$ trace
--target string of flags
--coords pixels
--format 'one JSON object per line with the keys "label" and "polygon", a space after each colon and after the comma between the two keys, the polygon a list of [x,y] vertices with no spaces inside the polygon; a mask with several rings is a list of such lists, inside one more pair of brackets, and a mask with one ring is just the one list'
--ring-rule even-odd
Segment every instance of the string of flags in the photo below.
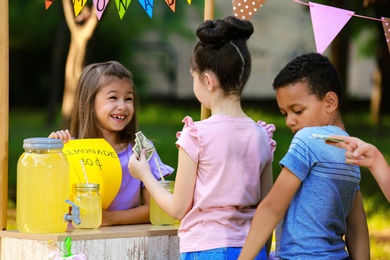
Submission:
{"label": "string of flags", "polygon": [[[241,19],[248,20],[259,10],[266,0],[232,0],[233,10],[233,14]],[[98,20],[100,20],[110,0],[93,0],[93,4],[95,8]],[[121,20],[126,12],[132,0],[115,0],[116,6]],[[154,0],[138,0],[141,5],[150,17],[151,19],[153,14]],[[74,8],[74,12],[76,17],[78,16],[88,0],[72,0]],[[174,13],[176,9],[176,0],[164,0],[166,4],[170,7]],[[54,0],[45,0],[45,6],[46,10],[53,4]],[[192,0],[187,0],[187,4],[191,5]]]}
{"label": "string of flags", "polygon": [[[352,11],[311,2],[306,3],[299,0],[291,0],[294,2],[309,6],[317,52],[322,54],[352,17],[352,16],[382,22],[386,41],[390,53],[390,18],[382,17],[380,19],[359,15]],[[262,7],[266,0],[232,0],[233,14],[237,17],[244,20],[248,20]],[[95,8],[98,19],[100,20],[110,0],[93,0],[93,4]],[[130,4],[131,0],[114,0],[121,20],[126,12]],[[151,19],[153,14],[154,0],[138,0],[141,5]],[[73,3],[75,16],[77,17],[88,0],[72,0]],[[174,13],[175,12],[176,6],[176,0],[164,0]],[[54,0],[45,0],[45,6],[47,10],[53,3]],[[191,5],[191,0],[187,0],[187,4]]]}
{"label": "string of flags", "polygon": [[[93,4],[95,8],[98,19],[99,21],[104,12],[110,0],[93,0]],[[121,20],[126,12],[132,0],[115,0],[116,6]],[[146,12],[151,19],[153,14],[154,0],[138,0],[141,5]],[[72,0],[75,16],[77,17],[88,0]],[[175,12],[176,6],[176,0],[164,0],[166,4],[170,7],[173,12]],[[45,6],[46,10],[53,4],[54,0],[45,0]],[[191,5],[192,0],[187,0],[187,4]]]}

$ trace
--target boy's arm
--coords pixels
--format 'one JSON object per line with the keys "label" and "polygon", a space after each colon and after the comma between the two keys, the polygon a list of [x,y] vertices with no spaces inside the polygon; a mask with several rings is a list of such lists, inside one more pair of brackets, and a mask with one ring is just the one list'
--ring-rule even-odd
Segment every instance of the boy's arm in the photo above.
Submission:
{"label": "boy's arm", "polygon": [[301,184],[301,182],[291,171],[284,167],[268,195],[265,198],[260,204],[257,209],[254,216],[249,233],[241,253],[238,259],[254,259],[271,235],[276,226],[284,215],[294,195]]}
{"label": "boy's arm", "polygon": [[353,207],[347,219],[347,230],[345,235],[347,248],[350,256],[350,259],[355,260],[357,259],[362,260],[366,260],[370,259],[370,251],[369,236],[365,213],[364,209],[361,194],[359,190],[356,193]]}

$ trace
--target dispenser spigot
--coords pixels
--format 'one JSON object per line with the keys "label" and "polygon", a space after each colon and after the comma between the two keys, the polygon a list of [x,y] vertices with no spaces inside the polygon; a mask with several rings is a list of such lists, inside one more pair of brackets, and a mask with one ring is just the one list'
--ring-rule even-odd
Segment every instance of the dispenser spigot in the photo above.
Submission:
{"label": "dispenser spigot", "polygon": [[80,215],[80,211],[79,206],[76,205],[76,204],[69,200],[66,200],[64,201],[72,206],[71,214],[67,213],[65,214],[64,219],[66,221],[72,221],[76,224],[78,225],[81,224]]}

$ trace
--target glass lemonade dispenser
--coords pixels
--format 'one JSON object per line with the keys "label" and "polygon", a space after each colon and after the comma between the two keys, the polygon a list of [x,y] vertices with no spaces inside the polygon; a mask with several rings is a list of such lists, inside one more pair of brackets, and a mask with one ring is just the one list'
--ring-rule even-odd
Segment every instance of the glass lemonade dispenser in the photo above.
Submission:
{"label": "glass lemonade dispenser", "polygon": [[24,140],[23,144],[24,152],[19,158],[17,166],[17,211],[16,220],[19,232],[26,233],[52,233],[65,232],[68,224],[63,217],[69,210],[69,205],[65,202],[69,197],[69,167],[67,158],[62,152],[63,144],[62,140],[50,138],[29,138]]}

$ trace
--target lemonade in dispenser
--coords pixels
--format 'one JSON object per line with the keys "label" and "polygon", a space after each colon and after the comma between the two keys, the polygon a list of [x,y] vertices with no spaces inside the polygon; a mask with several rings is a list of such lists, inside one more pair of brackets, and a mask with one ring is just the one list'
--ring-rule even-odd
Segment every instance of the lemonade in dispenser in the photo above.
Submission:
{"label": "lemonade in dispenser", "polygon": [[17,166],[17,213],[16,220],[19,231],[23,233],[52,233],[65,232],[68,224],[64,219],[64,215],[69,211],[69,205],[65,202],[69,197],[69,169],[67,157],[62,153],[63,144],[62,140],[50,138],[29,138],[24,140],[23,145],[25,152],[20,156]]}

